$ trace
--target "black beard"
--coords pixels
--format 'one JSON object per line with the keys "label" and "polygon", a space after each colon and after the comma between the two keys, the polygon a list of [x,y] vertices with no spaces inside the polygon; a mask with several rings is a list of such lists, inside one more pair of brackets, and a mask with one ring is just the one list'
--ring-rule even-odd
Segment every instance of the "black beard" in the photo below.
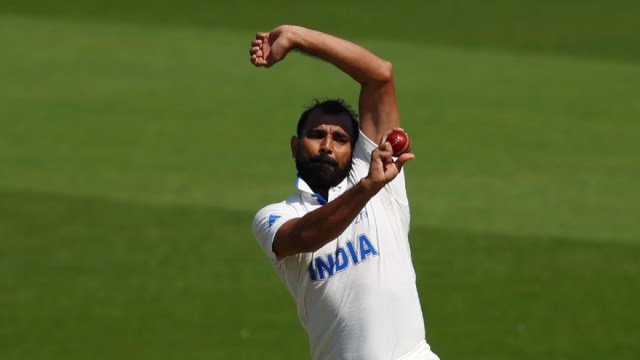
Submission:
{"label": "black beard", "polygon": [[296,166],[299,176],[310,186],[313,191],[326,190],[339,184],[346,178],[351,169],[351,162],[349,162],[346,167],[341,169],[337,161],[326,155],[321,155],[309,158],[308,160],[303,160],[299,153],[296,157]]}

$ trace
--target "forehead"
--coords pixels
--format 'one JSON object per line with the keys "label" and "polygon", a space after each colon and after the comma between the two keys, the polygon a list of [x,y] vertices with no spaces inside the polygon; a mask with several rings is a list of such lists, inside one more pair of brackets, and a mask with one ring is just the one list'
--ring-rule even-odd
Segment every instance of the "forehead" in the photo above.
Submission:
{"label": "forehead", "polygon": [[353,132],[353,126],[352,121],[349,116],[345,113],[335,114],[326,114],[318,109],[314,109],[309,115],[308,122],[302,132],[305,133],[312,129],[318,128],[324,126],[337,127],[342,130],[348,135],[351,135]]}

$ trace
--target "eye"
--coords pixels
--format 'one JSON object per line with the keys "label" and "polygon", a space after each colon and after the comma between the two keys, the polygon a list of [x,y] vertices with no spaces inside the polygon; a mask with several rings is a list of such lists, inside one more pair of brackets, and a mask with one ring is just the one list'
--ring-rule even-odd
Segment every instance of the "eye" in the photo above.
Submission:
{"label": "eye", "polygon": [[347,144],[345,143],[349,142],[349,138],[347,136],[337,133],[339,134],[334,134],[333,139],[335,141],[340,144]]}
{"label": "eye", "polygon": [[320,130],[312,130],[307,133],[307,137],[313,139],[321,139],[325,137],[325,132]]}

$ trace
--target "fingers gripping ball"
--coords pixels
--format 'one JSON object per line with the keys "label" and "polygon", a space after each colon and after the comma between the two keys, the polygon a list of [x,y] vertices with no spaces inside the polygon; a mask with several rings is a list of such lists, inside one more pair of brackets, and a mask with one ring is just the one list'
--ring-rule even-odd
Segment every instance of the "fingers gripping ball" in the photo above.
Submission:
{"label": "fingers gripping ball", "polygon": [[405,153],[410,151],[411,143],[407,133],[401,130],[393,130],[389,135],[386,140],[391,144],[393,152],[393,156],[397,157]]}

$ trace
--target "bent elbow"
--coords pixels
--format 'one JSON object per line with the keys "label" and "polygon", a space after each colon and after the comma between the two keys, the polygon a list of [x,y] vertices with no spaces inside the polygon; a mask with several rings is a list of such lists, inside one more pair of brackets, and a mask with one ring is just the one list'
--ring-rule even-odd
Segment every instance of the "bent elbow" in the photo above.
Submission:
{"label": "bent elbow", "polygon": [[365,72],[353,78],[363,85],[367,85],[378,86],[387,84],[393,82],[393,67],[392,63],[386,60],[381,59],[377,59],[371,64],[367,67]]}
{"label": "bent elbow", "polygon": [[379,71],[379,80],[382,82],[388,82],[392,81],[394,76],[393,71],[393,65],[390,61],[383,60]]}
{"label": "bent elbow", "polygon": [[393,66],[391,62],[384,60],[380,60],[371,70],[368,77],[367,82],[371,85],[379,86],[387,84],[393,82],[393,76],[394,78],[393,70]]}

